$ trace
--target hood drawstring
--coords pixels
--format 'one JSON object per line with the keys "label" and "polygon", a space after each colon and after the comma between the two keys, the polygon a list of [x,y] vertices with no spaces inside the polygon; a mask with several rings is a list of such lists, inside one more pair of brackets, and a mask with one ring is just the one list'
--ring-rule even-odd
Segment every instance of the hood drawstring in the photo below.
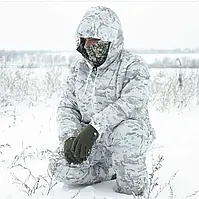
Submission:
{"label": "hood drawstring", "polygon": [[85,95],[89,82],[90,77],[93,71],[93,69],[91,69],[88,75],[85,88],[83,93],[82,97]]}
{"label": "hood drawstring", "polygon": [[93,90],[92,95],[92,99],[94,99],[95,92],[96,88],[96,80],[99,73],[99,69],[98,71],[96,66],[95,68],[94,66],[93,71],[96,71],[97,72],[94,80]]}
{"label": "hood drawstring", "polygon": [[91,77],[92,72],[97,71],[94,82],[93,93],[93,97],[94,95],[94,94],[96,86],[95,87],[96,82],[96,78],[98,75],[98,71],[96,66],[94,66],[90,71],[87,78],[86,84],[82,97],[84,96],[88,87],[90,77]]}

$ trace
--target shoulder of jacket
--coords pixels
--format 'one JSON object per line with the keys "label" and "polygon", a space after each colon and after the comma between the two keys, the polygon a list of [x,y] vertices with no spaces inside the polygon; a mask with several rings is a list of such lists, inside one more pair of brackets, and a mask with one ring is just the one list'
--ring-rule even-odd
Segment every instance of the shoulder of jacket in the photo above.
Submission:
{"label": "shoulder of jacket", "polygon": [[123,68],[131,68],[131,67],[135,68],[139,67],[137,68],[148,68],[148,64],[146,62],[143,57],[137,54],[135,54],[131,51],[130,50],[126,50],[124,49],[121,54],[121,58],[123,65],[122,69]]}
{"label": "shoulder of jacket", "polygon": [[125,50],[125,48],[122,52],[122,59],[126,60],[129,64],[134,63],[138,63],[143,62],[141,63],[146,64],[146,62],[142,56],[134,53],[130,50]]}
{"label": "shoulder of jacket", "polygon": [[149,76],[149,70],[147,62],[146,62],[142,56],[135,54],[129,50],[124,50],[123,55],[124,64],[123,67],[122,71],[126,71],[125,72],[127,76],[133,74],[138,74],[142,76]]}

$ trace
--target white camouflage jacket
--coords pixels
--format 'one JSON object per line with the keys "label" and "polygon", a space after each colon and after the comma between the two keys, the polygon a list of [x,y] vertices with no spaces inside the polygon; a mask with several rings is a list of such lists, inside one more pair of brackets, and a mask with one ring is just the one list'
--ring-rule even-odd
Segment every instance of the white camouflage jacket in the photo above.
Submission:
{"label": "white camouflage jacket", "polygon": [[146,125],[150,135],[154,138],[154,132],[149,119],[148,108],[148,104],[150,92],[150,77],[148,67],[144,60],[139,56],[135,55],[131,52],[123,48],[124,42],[122,28],[119,19],[114,12],[102,6],[99,6],[88,10],[77,28],[76,38],[78,43],[80,37],[92,37],[111,42],[108,56],[104,64],[98,67],[96,72],[88,61],[83,58],[77,61],[75,65],[71,68],[71,72],[68,77],[65,87],[58,109],[58,116],[57,118],[59,130],[59,138],[61,142],[71,136],[76,136],[82,129],[85,123],[90,123],[98,132],[100,136],[111,131],[123,121],[129,119],[138,120],[142,125]]}

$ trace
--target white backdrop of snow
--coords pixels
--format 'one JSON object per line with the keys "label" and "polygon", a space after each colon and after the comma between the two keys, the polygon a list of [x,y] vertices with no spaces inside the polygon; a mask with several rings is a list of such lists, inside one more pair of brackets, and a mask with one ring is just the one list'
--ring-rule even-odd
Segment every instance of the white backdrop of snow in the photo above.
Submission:
{"label": "white backdrop of snow", "polygon": [[[180,114],[175,112],[167,113],[163,113],[157,112],[154,108],[150,106],[150,112],[151,120],[157,134],[157,141],[154,143],[164,147],[158,150],[152,150],[149,154],[148,163],[150,172],[151,154],[155,155],[163,154],[165,160],[159,174],[160,181],[163,185],[172,176],[175,171],[180,170],[173,182],[174,189],[174,193],[177,197],[176,199],[185,197],[187,195],[199,189],[198,181],[199,175],[199,161],[198,157],[199,151],[199,130],[198,125],[199,107],[194,106],[190,109],[186,109],[182,112]],[[5,160],[0,162],[0,199],[25,199],[30,198],[25,194],[17,189],[11,178],[10,172],[5,166],[10,165],[14,158],[14,156],[22,151],[22,140],[25,147],[32,146],[36,149],[47,149],[54,150],[58,144],[56,120],[55,120],[57,104],[57,99],[52,99],[47,102],[31,108],[16,107],[17,116],[15,122],[13,122],[13,116],[1,116],[0,123],[1,129],[0,138],[1,144],[5,143],[9,143],[12,147],[3,149],[3,153],[0,157],[0,160]],[[115,181],[105,182],[91,186],[86,187],[82,187],[80,192],[78,194],[79,188],[64,187],[61,183],[55,186],[48,196],[43,196],[41,192],[37,192],[32,198],[46,198],[50,199],[65,198],[69,199],[77,194],[76,199],[115,199],[124,198],[122,199],[132,198],[132,196],[123,195],[115,193],[112,189]],[[48,160],[38,161],[31,160],[30,163],[31,170],[37,174],[42,174],[47,170]],[[158,198],[167,199],[169,191],[165,189],[159,196]],[[19,177],[23,177],[23,173],[17,173]],[[198,197],[197,195],[193,199]]]}

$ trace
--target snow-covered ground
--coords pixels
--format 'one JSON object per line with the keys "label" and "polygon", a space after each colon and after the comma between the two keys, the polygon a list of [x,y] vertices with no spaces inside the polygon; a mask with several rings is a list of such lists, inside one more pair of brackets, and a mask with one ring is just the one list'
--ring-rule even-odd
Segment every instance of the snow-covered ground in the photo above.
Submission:
{"label": "snow-covered ground", "polygon": [[[30,197],[35,198],[70,199],[74,198],[79,199],[117,199],[121,198],[126,199],[134,197],[115,193],[112,189],[115,181],[105,182],[91,186],[85,187],[64,187],[60,182],[51,189],[49,195],[50,178],[45,176],[47,172],[49,150],[54,151],[58,144],[56,120],[56,110],[58,101],[56,97],[34,106],[28,107],[19,105],[14,108],[12,107],[6,109],[6,113],[0,115],[0,146],[8,143],[9,145],[0,147],[0,174],[0,199],[26,199]],[[181,199],[199,190],[198,177],[199,179],[199,161],[198,157],[199,151],[199,130],[198,126],[199,110],[199,106],[195,105],[188,109],[184,109],[180,112],[157,112],[154,107],[150,104],[150,113],[152,124],[156,131],[157,137],[153,147],[149,152],[148,157],[148,162],[149,174],[151,171],[151,165],[154,157],[156,161],[159,154],[164,156],[164,160],[161,167],[156,174],[159,179],[159,183],[157,190],[166,183],[167,183],[174,173],[178,171],[177,175],[165,189],[159,194],[158,199]],[[191,197],[197,199],[199,195]],[[37,190],[33,194],[31,190]]]}

